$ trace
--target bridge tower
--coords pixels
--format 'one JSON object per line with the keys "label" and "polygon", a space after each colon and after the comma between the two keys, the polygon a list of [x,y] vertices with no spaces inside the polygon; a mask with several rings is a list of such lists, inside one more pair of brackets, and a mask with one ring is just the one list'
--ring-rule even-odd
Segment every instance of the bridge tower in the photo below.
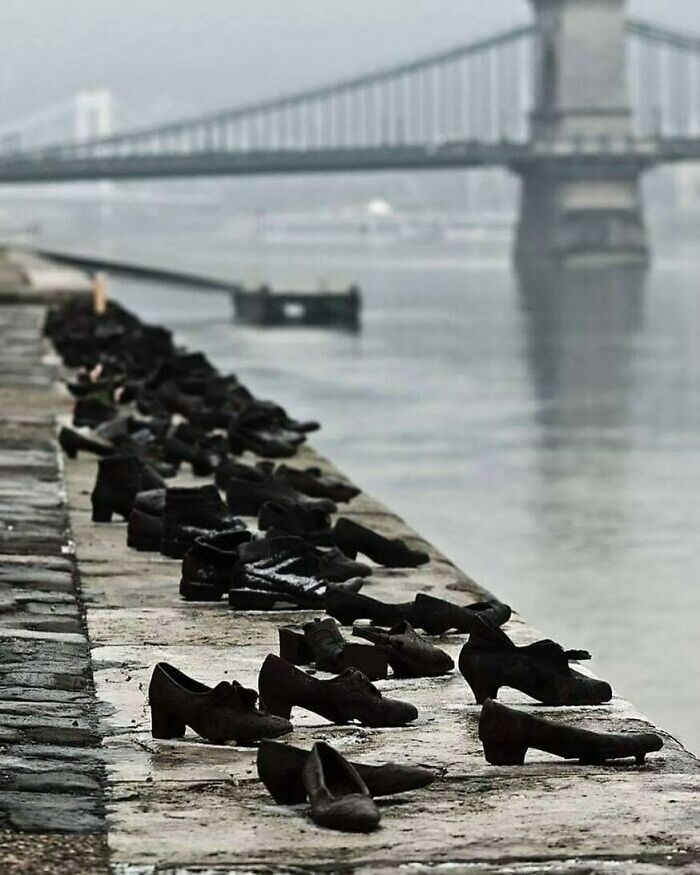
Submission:
{"label": "bridge tower", "polygon": [[534,82],[535,91],[531,125],[532,147],[541,147],[549,155],[519,170],[522,180],[521,208],[516,247],[516,262],[523,268],[546,261],[564,265],[599,263],[638,263],[647,261],[648,254],[639,187],[640,166],[636,162],[602,157],[607,143],[623,149],[632,132],[625,71],[625,0],[532,0],[535,16]]}

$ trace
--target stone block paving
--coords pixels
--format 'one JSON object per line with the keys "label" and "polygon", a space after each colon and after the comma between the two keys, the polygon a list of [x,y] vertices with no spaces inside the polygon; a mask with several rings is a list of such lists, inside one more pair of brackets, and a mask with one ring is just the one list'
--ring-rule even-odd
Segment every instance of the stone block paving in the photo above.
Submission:
{"label": "stone block paving", "polygon": [[104,772],[89,649],[72,548],[61,465],[54,438],[56,413],[62,402],[55,385],[55,372],[41,338],[43,307],[5,306],[0,307],[0,682],[0,872],[4,875],[19,873],[97,873],[106,871],[103,793]]}

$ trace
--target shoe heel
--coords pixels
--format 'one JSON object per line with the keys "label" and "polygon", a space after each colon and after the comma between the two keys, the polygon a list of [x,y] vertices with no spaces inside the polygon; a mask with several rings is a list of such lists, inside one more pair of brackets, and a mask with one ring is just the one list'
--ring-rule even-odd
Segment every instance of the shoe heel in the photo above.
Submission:
{"label": "shoe heel", "polygon": [[186,727],[184,722],[165,711],[152,706],[151,709],[151,729],[153,738],[165,740],[169,739],[180,738],[185,735]]}
{"label": "shoe heel", "polygon": [[111,523],[114,511],[109,507],[105,505],[97,504],[93,502],[92,511],[92,521],[96,523]]}
{"label": "shoe heel", "polygon": [[270,693],[264,694],[260,691],[260,695],[263,705],[270,714],[289,720],[291,719],[292,704],[283,698],[277,693]]}
{"label": "shoe heel", "polygon": [[63,451],[66,456],[71,460],[77,459],[78,455],[78,451],[76,446],[65,441],[60,444]]}
{"label": "shoe heel", "polygon": [[490,765],[523,765],[528,746],[508,744],[501,741],[482,741],[485,758]]}
{"label": "shoe heel", "polygon": [[314,661],[312,652],[307,643],[303,633],[288,627],[283,627],[278,629],[279,639],[279,652],[280,658],[294,665],[307,665]]}

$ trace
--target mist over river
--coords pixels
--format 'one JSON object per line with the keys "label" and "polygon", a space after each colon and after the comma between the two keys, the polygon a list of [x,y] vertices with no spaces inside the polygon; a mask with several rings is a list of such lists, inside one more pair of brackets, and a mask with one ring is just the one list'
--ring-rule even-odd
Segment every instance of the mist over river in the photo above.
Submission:
{"label": "mist over river", "polygon": [[[321,419],[324,428],[312,441],[363,487],[396,510],[480,582],[527,617],[547,637],[594,653],[592,668],[653,719],[700,752],[697,646],[700,594],[700,253],[692,243],[656,241],[654,266],[644,277],[601,272],[556,283],[520,282],[510,268],[507,243],[501,239],[446,241],[436,236],[379,238],[375,235],[279,240],[231,235],[224,221],[197,226],[185,221],[186,209],[158,208],[148,222],[122,222],[118,206],[95,222],[87,209],[42,223],[44,240],[80,250],[231,277],[315,284],[319,277],[358,282],[365,296],[361,330],[358,334],[306,329],[254,329],[235,325],[227,296],[126,281],[110,280],[109,293],[148,319],[170,325],[184,343],[207,352],[221,369],[232,370],[258,394],[280,400],[295,417]],[[35,204],[25,214],[41,215]]]}

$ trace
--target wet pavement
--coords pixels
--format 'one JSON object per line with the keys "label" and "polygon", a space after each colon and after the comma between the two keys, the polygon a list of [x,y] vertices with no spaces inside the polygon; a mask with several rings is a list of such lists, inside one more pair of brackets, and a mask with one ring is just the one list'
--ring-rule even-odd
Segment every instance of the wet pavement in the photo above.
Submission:
{"label": "wet pavement", "polygon": [[[61,872],[101,871],[101,830],[106,826],[111,868],[115,875],[148,875],[152,873],[335,872],[455,872],[650,873],[697,870],[700,863],[697,760],[665,732],[665,749],[649,757],[647,765],[579,766],[531,751],[523,767],[487,766],[476,733],[479,709],[458,672],[443,678],[379,682],[381,690],[414,703],[420,712],[416,724],[397,730],[334,725],[295,709],[291,742],[305,747],[322,738],[360,761],[396,760],[440,766],[446,775],[420,792],[382,801],[382,827],[374,835],[362,836],[325,831],[311,822],[303,807],[276,806],[256,778],[254,749],[206,744],[190,733],[180,742],[153,741],[145,692],[153,665],[163,658],[208,684],[224,678],[254,686],[263,656],[277,650],[277,627],[290,622],[290,615],[232,613],[224,603],[194,606],[179,601],[179,562],[126,549],[124,523],[95,525],[90,521],[89,500],[97,466],[91,457],[59,461],[51,438],[56,418],[67,416],[67,396],[53,385],[54,368],[42,355],[38,336],[41,308],[1,307],[0,331],[15,377],[2,381],[3,423],[0,463],[4,520],[17,519],[2,531],[5,553],[0,570],[2,658],[2,825],[31,843],[30,832],[38,832],[33,850],[39,867],[41,842],[69,859],[76,852],[70,830],[87,832],[81,869],[67,862]],[[485,592],[390,510],[364,495],[341,512],[428,549],[433,560],[421,570],[376,570],[364,587],[368,595],[400,602],[423,590],[467,604]],[[632,731],[651,724],[621,697],[594,708],[545,708],[514,691],[503,690],[502,700],[588,728]],[[505,628],[518,644],[536,640],[538,633],[516,614]],[[5,840],[0,834],[0,860],[10,873],[23,844]],[[305,448],[293,464],[334,466]],[[465,636],[449,635],[440,644],[455,658]],[[316,615],[305,611],[294,617],[300,622]]]}

